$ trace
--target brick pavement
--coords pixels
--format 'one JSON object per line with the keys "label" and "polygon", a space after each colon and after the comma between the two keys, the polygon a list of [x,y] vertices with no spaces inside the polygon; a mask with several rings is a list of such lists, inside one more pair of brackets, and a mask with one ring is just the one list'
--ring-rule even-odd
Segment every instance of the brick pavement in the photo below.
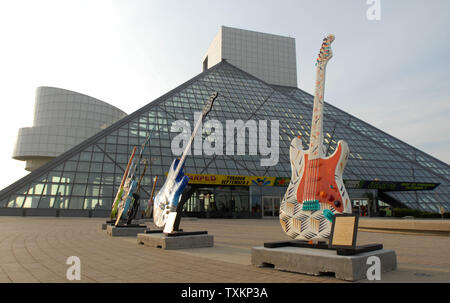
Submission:
{"label": "brick pavement", "polygon": [[[288,239],[281,229],[277,220],[203,219],[181,222],[185,231],[206,230],[215,237],[215,244],[214,248],[204,248],[174,251],[169,251],[138,245],[135,237],[121,238],[107,236],[101,225],[105,220],[100,218],[56,218],[34,217],[0,217],[0,282],[67,282],[66,275],[66,259],[70,256],[78,256],[81,261],[81,282],[270,282],[343,282],[330,277],[317,277],[280,271],[269,268],[258,268],[250,265],[250,247],[260,246],[265,242]],[[450,238],[439,236],[421,236],[359,232],[358,237],[358,244],[381,242],[386,248],[396,250],[398,256],[399,270],[385,275],[387,282],[408,281],[450,282],[450,260],[449,256]]]}

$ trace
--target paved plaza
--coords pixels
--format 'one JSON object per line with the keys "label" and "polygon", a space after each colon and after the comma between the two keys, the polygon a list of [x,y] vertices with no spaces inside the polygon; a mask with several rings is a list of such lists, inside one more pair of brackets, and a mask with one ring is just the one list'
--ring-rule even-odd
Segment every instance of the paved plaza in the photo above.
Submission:
{"label": "paved plaza", "polygon": [[[329,276],[311,276],[295,273],[279,271],[272,268],[259,268],[251,265],[251,247],[262,246],[264,242],[285,240],[289,239],[283,232],[277,219],[206,219],[182,220],[181,227],[186,231],[207,230],[214,238],[214,247],[171,251],[139,245],[135,237],[110,237],[100,228],[105,218],[60,218],[38,217],[6,217],[0,217],[0,282],[69,282],[66,278],[66,272],[69,267],[66,263],[68,256],[78,256],[81,261],[81,282],[242,282],[285,282],[289,283],[304,282],[344,282]],[[382,274],[381,282],[450,282],[450,236],[359,231],[357,244],[382,243],[386,249],[395,250],[397,254],[398,270]]]}

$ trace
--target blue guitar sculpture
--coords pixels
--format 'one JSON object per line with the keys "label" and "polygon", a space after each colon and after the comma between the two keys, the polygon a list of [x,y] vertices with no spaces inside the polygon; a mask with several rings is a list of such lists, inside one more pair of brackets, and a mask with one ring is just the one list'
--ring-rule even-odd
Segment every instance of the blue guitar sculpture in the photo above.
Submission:
{"label": "blue guitar sculpture", "polygon": [[184,164],[186,156],[190,149],[193,140],[200,126],[202,121],[210,111],[214,101],[217,97],[219,93],[213,92],[203,110],[202,115],[197,122],[189,141],[182,155],[181,159],[175,159],[172,163],[166,181],[155,197],[153,211],[153,220],[155,225],[161,228],[165,227],[163,233],[172,233],[174,230],[174,225],[177,214],[177,207],[181,197],[181,195],[188,183],[189,177],[184,175]]}

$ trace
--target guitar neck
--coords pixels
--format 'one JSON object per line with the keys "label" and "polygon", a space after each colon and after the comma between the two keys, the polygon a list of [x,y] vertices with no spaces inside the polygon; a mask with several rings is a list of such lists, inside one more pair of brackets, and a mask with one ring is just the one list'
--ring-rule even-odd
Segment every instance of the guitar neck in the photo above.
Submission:
{"label": "guitar neck", "polygon": [[141,146],[140,153],[139,151],[138,161],[134,163],[133,171],[132,172],[130,176],[130,178],[134,177],[138,166],[141,164],[142,157],[145,150],[150,137],[150,135],[148,135],[145,141]]}
{"label": "guitar neck", "polygon": [[158,177],[159,176],[155,176],[153,183],[152,189],[150,197],[149,201],[150,199],[150,202],[153,198],[155,190]]}
{"label": "guitar neck", "polygon": [[194,128],[193,133],[192,133],[189,141],[185,149],[174,173],[172,176],[171,185],[175,182],[175,180],[184,164],[186,157],[189,152],[191,148],[192,142],[194,139],[202,123],[202,121],[207,114],[208,114],[212,107],[214,101],[217,97],[218,96],[218,92],[214,92],[210,97],[208,101],[203,109],[202,114],[199,118]]}
{"label": "guitar neck", "polygon": [[325,74],[326,66],[328,62],[332,57],[332,53],[330,45],[334,41],[335,37],[334,35],[328,35],[323,41],[317,60],[316,84],[314,100],[314,103],[310,133],[309,155],[309,159],[324,158],[323,143],[323,118],[324,96]]}
{"label": "guitar neck", "polygon": [[138,193],[140,189],[142,180],[145,174],[148,164],[148,162],[145,162],[145,167],[144,165],[143,173],[142,173],[138,182],[138,184],[135,192]]}
{"label": "guitar neck", "polygon": [[174,174],[173,175],[173,182],[176,178],[176,177],[179,173],[185,161],[186,157],[189,152],[191,148],[192,143],[202,123],[202,121],[204,117],[204,115],[202,115],[197,122],[194,129],[193,133],[192,133],[189,141],[181,157]]}
{"label": "guitar neck", "polygon": [[326,65],[317,64],[316,80],[316,84],[314,100],[314,104],[312,118],[309,149],[310,153],[310,159],[320,158],[324,157],[322,145],[323,145],[323,114],[324,102],[323,98],[324,94],[325,74]]}
{"label": "guitar neck", "polygon": [[133,162],[136,150],[136,145],[133,149],[132,153],[130,157],[126,168],[122,179],[121,182],[120,187],[123,187],[128,176],[129,172],[129,170]]}

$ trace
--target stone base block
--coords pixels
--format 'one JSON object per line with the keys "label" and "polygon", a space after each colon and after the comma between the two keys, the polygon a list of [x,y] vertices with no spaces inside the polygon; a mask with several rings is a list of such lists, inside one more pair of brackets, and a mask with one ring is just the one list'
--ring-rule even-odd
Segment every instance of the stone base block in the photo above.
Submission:
{"label": "stone base block", "polygon": [[147,219],[134,219],[130,222],[133,224],[143,224],[152,223],[153,221],[153,219],[149,218],[145,218]]}
{"label": "stone base block", "polygon": [[214,243],[213,236],[207,234],[191,235],[187,235],[172,237],[166,235],[162,233],[152,233],[148,234],[144,233],[137,234],[137,243],[152,247],[165,249],[170,250],[181,249],[196,248],[209,247],[213,247]]}
{"label": "stone base block", "polygon": [[107,227],[110,226],[114,226],[114,223],[103,223],[102,226],[102,230],[107,230]]}
{"label": "stone base block", "polygon": [[341,256],[337,255],[335,250],[320,249],[293,247],[265,248],[266,247],[253,247],[251,250],[251,259],[253,265],[263,267],[274,267],[275,269],[312,275],[321,275],[333,273],[337,279],[352,281],[362,280],[367,278],[366,274],[368,269],[373,266],[373,262],[367,263],[367,259],[371,256],[377,256],[380,260],[380,273],[396,270],[397,266],[396,255],[395,251],[383,249],[351,256]]}
{"label": "stone base block", "polygon": [[111,225],[107,225],[107,234],[113,237],[121,236],[132,237],[136,237],[139,233],[143,233],[148,228],[145,226],[123,227]]}

